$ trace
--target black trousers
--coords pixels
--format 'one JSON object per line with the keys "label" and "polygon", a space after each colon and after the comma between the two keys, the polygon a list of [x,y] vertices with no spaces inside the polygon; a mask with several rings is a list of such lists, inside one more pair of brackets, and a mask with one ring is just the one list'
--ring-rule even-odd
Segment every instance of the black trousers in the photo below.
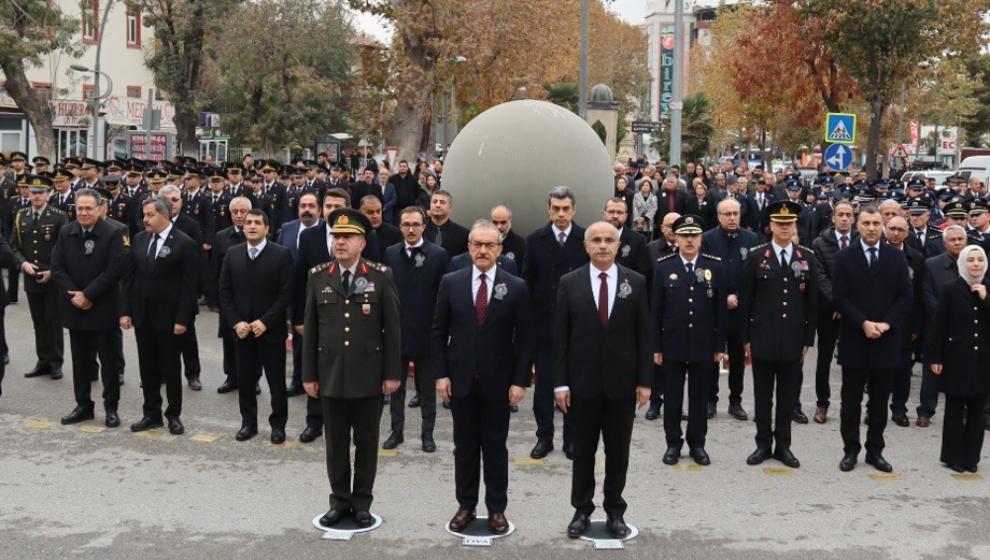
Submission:
{"label": "black trousers", "polygon": [[238,397],[243,426],[257,426],[258,407],[255,386],[257,382],[257,367],[262,364],[270,390],[272,413],[269,418],[270,426],[274,429],[284,429],[287,421],[287,412],[288,404],[285,380],[286,374],[286,354],[284,333],[275,333],[268,331],[259,338],[250,333],[245,339],[237,339],[235,345],[237,368]]}
{"label": "black trousers", "polygon": [[64,361],[64,349],[62,325],[58,308],[58,292],[53,289],[42,292],[27,292],[27,296],[31,318],[33,324],[38,366],[51,369],[61,368]]}
{"label": "black trousers", "polygon": [[984,415],[984,410],[987,403],[987,394],[962,396],[946,394],[942,436],[941,459],[944,463],[967,467],[975,467],[979,462],[985,433],[986,419]]}
{"label": "black trousers", "polygon": [[[6,338],[5,327],[5,306],[0,306],[0,358],[9,355],[9,349]],[[0,362],[3,362],[2,358]]]}
{"label": "black trousers", "polygon": [[148,326],[135,328],[141,381],[144,398],[143,413],[145,417],[160,418],[162,413],[161,383],[165,381],[168,405],[165,411],[166,418],[179,418],[182,410],[182,387],[180,367],[180,355],[181,337],[168,332],[159,332]]}
{"label": "black trousers", "polygon": [[787,361],[768,361],[753,357],[752,363],[754,390],[755,421],[757,429],[756,442],[758,448],[770,450],[775,442],[778,450],[790,450],[792,416],[798,385],[801,364],[801,360]]}
{"label": "black trousers", "polygon": [[617,399],[608,399],[603,396],[592,398],[582,398],[571,393],[571,408],[569,414],[573,419],[573,462],[571,502],[576,511],[590,516],[595,508],[593,500],[595,492],[595,460],[600,434],[603,441],[605,454],[605,474],[603,487],[604,495],[603,508],[609,516],[623,515],[626,509],[626,503],[622,496],[626,481],[629,459],[629,451],[635,413],[635,398]]}
{"label": "black trousers", "polygon": [[665,381],[665,392],[667,396],[666,411],[664,415],[664,428],[668,447],[680,448],[683,444],[681,424],[685,378],[688,384],[688,419],[686,438],[689,448],[704,447],[707,433],[707,406],[710,390],[711,376],[710,371],[711,361],[693,362],[681,362],[664,360],[663,365]]}
{"label": "black trousers", "polygon": [[301,380],[302,370],[303,340],[303,336],[293,330],[292,333],[292,354],[293,362],[292,385],[302,386],[302,378]]}
{"label": "black trousers", "polygon": [[[381,394],[369,397],[350,399],[333,398],[321,396],[320,401],[323,411],[324,426],[326,433],[326,455],[329,481],[331,486],[330,505],[331,509],[369,511],[373,498],[373,489],[377,468],[380,420],[383,407]],[[355,448],[353,470],[353,481],[350,454],[352,433]]]}
{"label": "black trousers", "polygon": [[[744,385],[745,359],[742,340],[738,330],[730,330],[727,334],[727,350],[729,366],[728,383],[730,392],[729,399],[729,404],[741,404],[741,395]],[[717,404],[719,389],[719,363],[714,363],[712,369],[712,378],[709,401]]]}
{"label": "black trousers", "polygon": [[920,389],[919,404],[916,411],[919,416],[933,417],[936,411],[938,402],[938,384],[937,377],[932,372],[927,361],[923,361],[922,372],[922,381]]}
{"label": "black trousers", "polygon": [[[12,265],[7,267],[8,275],[8,281],[7,290],[8,300],[13,303],[18,301],[20,269],[17,265]],[[8,233],[5,238],[10,239],[10,235]]]}
{"label": "black trousers", "polygon": [[236,384],[237,377],[236,358],[236,346],[235,342],[237,338],[232,328],[223,328],[221,337],[222,343],[223,359],[222,366],[224,374],[229,381]]}
{"label": "black trousers", "polygon": [[865,447],[868,455],[879,455],[885,447],[883,433],[888,420],[887,408],[892,384],[897,368],[875,369],[863,369],[842,367],[842,378],[840,420],[840,430],[843,440],[845,453],[858,454],[862,447],[860,441],[860,427],[864,390],[868,388],[869,399],[867,404],[868,424],[867,435]]}
{"label": "black trousers", "polygon": [[[407,371],[409,362],[413,364],[415,373],[414,384],[421,403],[420,407],[422,419],[421,436],[432,436],[436,417],[436,386],[430,359],[407,356],[402,357],[402,371]],[[406,402],[406,386],[409,376],[403,376],[399,389],[391,395],[389,404],[392,432],[401,434],[404,430]]]}
{"label": "black trousers", "polygon": [[507,503],[508,469],[508,453],[506,445],[510,418],[508,402],[508,391],[493,398],[482,393],[479,382],[475,380],[466,396],[452,399],[451,404],[455,450],[455,491],[459,507],[474,510],[478,502],[482,459],[485,485],[485,503],[488,513],[504,513]]}
{"label": "black trousers", "polygon": [[892,384],[892,392],[890,404],[890,409],[893,414],[907,414],[907,406],[906,406],[910,391],[910,385],[913,365],[912,354],[910,348],[904,352],[902,359],[902,364],[896,370]]}
{"label": "black trousers", "polygon": [[832,311],[828,309],[828,313],[819,313],[817,325],[817,356],[815,377],[816,387],[817,407],[829,407],[831,394],[830,381],[830,370],[837,341],[840,320],[832,318]]}
{"label": "black trousers", "polygon": [[[116,368],[117,360],[115,353],[115,332],[120,329],[92,330],[78,330],[72,329],[69,333],[73,378],[73,386],[76,404],[91,409],[95,406],[91,396],[92,380],[101,373],[103,378],[103,400],[106,405],[114,406],[118,403],[120,396],[120,370]],[[101,368],[97,362],[97,356],[104,367]]]}
{"label": "black trousers", "polygon": [[199,378],[201,373],[201,366],[199,356],[199,349],[197,336],[194,321],[187,326],[187,332],[180,337],[180,345],[185,377],[188,379]]}
{"label": "black trousers", "polygon": [[651,404],[658,406],[663,404],[664,398],[664,367],[654,365],[654,381],[653,386],[651,389]]}
{"label": "black trousers", "polygon": [[[535,365],[536,379],[533,402],[533,410],[537,425],[536,435],[539,440],[548,439],[553,440],[555,430],[554,421],[555,407],[552,365],[552,342],[548,340],[541,340],[536,342]],[[565,446],[571,439],[571,422],[567,414],[563,414],[563,439]]]}

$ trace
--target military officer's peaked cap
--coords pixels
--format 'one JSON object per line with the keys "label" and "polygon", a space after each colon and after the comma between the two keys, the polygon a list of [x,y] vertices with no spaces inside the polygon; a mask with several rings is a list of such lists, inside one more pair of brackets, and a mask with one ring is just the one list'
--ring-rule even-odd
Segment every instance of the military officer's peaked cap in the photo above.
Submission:
{"label": "military officer's peaked cap", "polygon": [[260,167],[260,171],[264,173],[267,172],[279,172],[279,165],[275,162],[271,160],[262,160]]}
{"label": "military officer's peaked cap", "polygon": [[231,161],[224,164],[225,169],[227,173],[235,173],[239,174],[244,172],[244,164],[240,162],[235,162]]}
{"label": "military officer's peaked cap", "polygon": [[328,222],[330,225],[330,233],[337,234],[353,234],[363,236],[372,229],[372,225],[365,215],[356,210],[348,208],[344,208],[333,211],[328,217]]}
{"label": "military officer's peaked cap", "polygon": [[27,155],[23,152],[16,151],[11,153],[9,159],[11,162],[18,161],[27,161]]}
{"label": "military officer's peaked cap", "polygon": [[931,207],[931,204],[922,198],[915,198],[908,201],[907,208],[910,214],[915,215],[920,215],[930,211]]}
{"label": "military officer's peaked cap", "polygon": [[699,216],[687,214],[680,217],[673,223],[672,228],[675,234],[680,235],[694,235],[703,233],[704,222]]}
{"label": "military officer's peaked cap", "polygon": [[943,209],[945,215],[951,217],[966,218],[969,214],[969,205],[965,200],[959,199],[950,201]]}
{"label": "military officer's peaked cap", "polygon": [[31,192],[47,192],[53,185],[51,178],[40,175],[30,175],[26,177],[26,183]]}
{"label": "military officer's peaked cap", "polygon": [[53,170],[53,181],[56,182],[68,181],[73,178],[72,174],[68,171],[66,167],[62,165],[56,165]]}
{"label": "military officer's peaked cap", "polygon": [[101,162],[91,158],[83,158],[80,166],[82,169],[95,168],[101,168],[102,166]]}
{"label": "military officer's peaked cap", "polygon": [[983,213],[990,211],[990,208],[988,208],[988,203],[987,199],[981,198],[975,198],[971,204],[969,213],[972,215]]}
{"label": "military officer's peaked cap", "polygon": [[797,221],[799,215],[801,211],[801,207],[796,203],[789,200],[780,200],[769,204],[770,221],[780,223],[789,223]]}
{"label": "military officer's peaked cap", "polygon": [[167,175],[165,171],[159,168],[155,168],[146,175],[148,182],[156,184],[165,182]]}

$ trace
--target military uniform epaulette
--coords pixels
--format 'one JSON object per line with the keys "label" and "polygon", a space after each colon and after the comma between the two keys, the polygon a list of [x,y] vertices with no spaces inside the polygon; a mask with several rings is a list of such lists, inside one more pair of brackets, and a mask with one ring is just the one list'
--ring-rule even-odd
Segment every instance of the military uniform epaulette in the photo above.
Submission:
{"label": "military uniform epaulette", "polygon": [[815,251],[811,248],[803,245],[798,245],[799,248],[809,252],[809,253],[813,253]]}
{"label": "military uniform epaulette", "polygon": [[327,269],[330,264],[329,262],[325,263],[322,263],[315,266],[310,269],[310,273],[316,273],[321,271]]}
{"label": "military uniform epaulette", "polygon": [[704,253],[701,253],[702,256],[707,258],[713,260],[720,262],[721,261],[720,257]]}
{"label": "military uniform epaulette", "polygon": [[657,262],[662,262],[669,259],[679,255],[680,254],[675,252],[664,256],[658,259],[657,258]]}
{"label": "military uniform epaulette", "polygon": [[374,269],[380,272],[386,272],[388,269],[388,267],[380,263],[372,261],[362,259],[362,262],[370,268]]}
{"label": "military uniform epaulette", "polygon": [[755,252],[761,250],[769,246],[769,243],[764,243],[750,248],[749,253]]}

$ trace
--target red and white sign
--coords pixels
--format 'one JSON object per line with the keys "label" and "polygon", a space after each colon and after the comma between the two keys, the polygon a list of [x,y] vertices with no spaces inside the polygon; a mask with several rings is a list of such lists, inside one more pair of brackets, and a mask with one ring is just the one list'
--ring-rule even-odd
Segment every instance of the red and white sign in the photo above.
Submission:
{"label": "red and white sign", "polygon": [[904,159],[908,157],[908,152],[904,144],[898,143],[891,151],[891,157],[896,158]]}

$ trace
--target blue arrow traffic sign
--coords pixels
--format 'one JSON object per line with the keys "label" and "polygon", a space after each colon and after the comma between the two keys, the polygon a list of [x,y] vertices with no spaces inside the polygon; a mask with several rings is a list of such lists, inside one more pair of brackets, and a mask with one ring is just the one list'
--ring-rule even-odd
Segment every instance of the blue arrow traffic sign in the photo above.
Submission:
{"label": "blue arrow traffic sign", "polygon": [[853,155],[852,149],[842,144],[831,144],[826,150],[824,154],[824,161],[831,169],[839,171],[847,169],[852,161]]}

